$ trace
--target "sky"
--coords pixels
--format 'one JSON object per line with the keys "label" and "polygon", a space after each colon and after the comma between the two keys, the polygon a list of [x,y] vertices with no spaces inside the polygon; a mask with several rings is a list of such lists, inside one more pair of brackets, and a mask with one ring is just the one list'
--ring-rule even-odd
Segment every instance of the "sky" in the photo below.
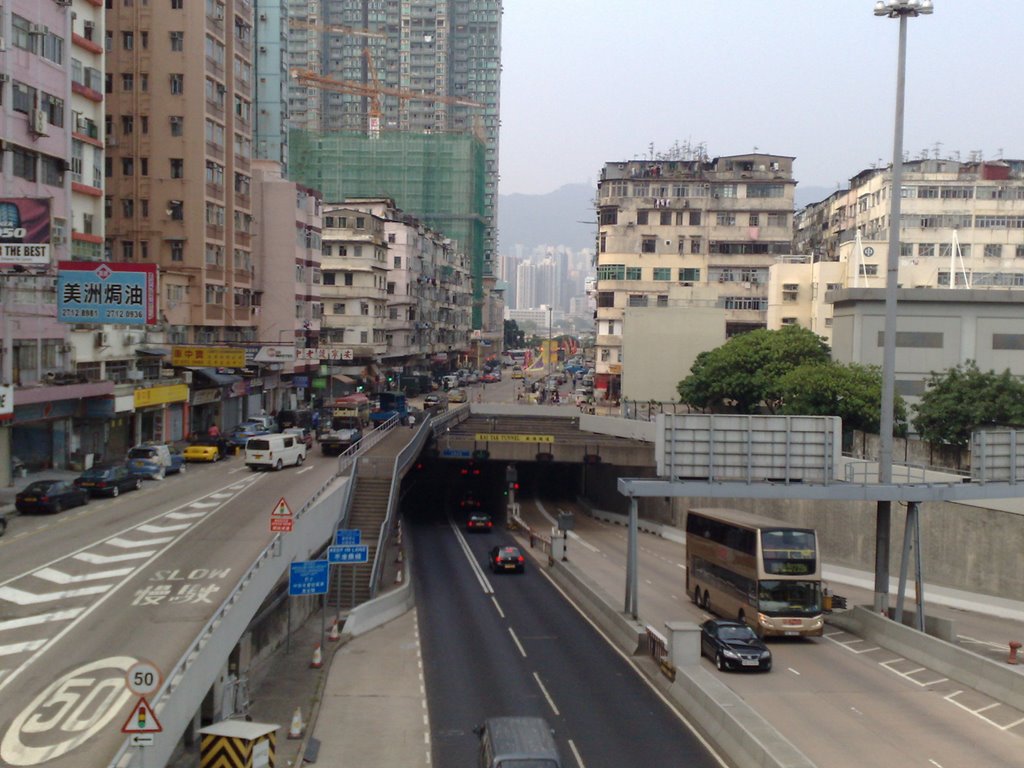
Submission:
{"label": "sky", "polygon": [[[704,144],[709,157],[756,152],[795,156],[794,175],[799,185],[838,189],[860,171],[892,160],[899,21],[873,15],[874,0],[504,0],[501,100],[500,193],[545,194],[571,182],[596,185],[603,163],[644,158],[678,144]],[[979,149],[984,158],[1024,158],[1024,69],[1020,44],[1024,31],[1024,0],[934,0],[934,14],[908,20],[904,149],[911,159],[933,154],[964,160]]]}

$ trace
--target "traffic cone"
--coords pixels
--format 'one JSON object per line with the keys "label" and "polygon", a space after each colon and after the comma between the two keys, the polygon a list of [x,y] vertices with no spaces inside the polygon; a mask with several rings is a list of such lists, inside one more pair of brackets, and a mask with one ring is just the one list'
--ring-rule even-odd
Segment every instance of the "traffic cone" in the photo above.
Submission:
{"label": "traffic cone", "polygon": [[338,628],[338,621],[336,617],[332,622],[330,629],[326,638],[330,641],[338,641],[340,638],[340,634]]}
{"label": "traffic cone", "polygon": [[301,709],[297,707],[294,712],[290,729],[288,733],[288,739],[298,739],[302,737],[304,728],[304,724],[302,720]]}
{"label": "traffic cone", "polygon": [[321,647],[319,643],[315,645],[314,650],[313,657],[310,664],[310,668],[318,669],[322,667],[322,660]]}

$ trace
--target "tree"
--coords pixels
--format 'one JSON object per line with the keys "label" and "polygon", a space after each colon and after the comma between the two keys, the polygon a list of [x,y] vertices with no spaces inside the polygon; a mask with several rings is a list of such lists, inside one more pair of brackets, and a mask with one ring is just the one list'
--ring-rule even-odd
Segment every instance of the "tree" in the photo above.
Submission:
{"label": "tree", "polygon": [[[880,428],[882,377],[880,367],[855,364],[831,363],[801,365],[782,376],[779,382],[783,403],[781,413],[796,415],[838,416],[842,419],[844,432],[855,430],[877,434]],[[894,404],[894,434],[902,435],[906,433],[907,410],[905,401],[897,395]]]}
{"label": "tree", "polygon": [[505,320],[503,325],[504,337],[504,349],[519,349],[525,344],[524,333],[519,327],[515,320]]}
{"label": "tree", "polygon": [[968,361],[941,374],[932,372],[920,401],[915,407],[916,416],[912,420],[915,430],[925,439],[934,444],[945,444],[961,448],[969,445],[971,431],[982,428],[1024,426],[1024,384],[1007,370],[1000,374],[990,371],[986,373],[981,372],[974,361]]}
{"label": "tree", "polygon": [[829,362],[829,350],[823,339],[807,329],[796,326],[788,326],[776,331],[761,329],[735,336],[718,348],[699,354],[691,369],[691,374],[676,386],[683,403],[705,410],[732,410],[743,413],[754,413],[762,406],[775,413],[782,405],[782,393],[778,384],[783,375],[801,365]]}

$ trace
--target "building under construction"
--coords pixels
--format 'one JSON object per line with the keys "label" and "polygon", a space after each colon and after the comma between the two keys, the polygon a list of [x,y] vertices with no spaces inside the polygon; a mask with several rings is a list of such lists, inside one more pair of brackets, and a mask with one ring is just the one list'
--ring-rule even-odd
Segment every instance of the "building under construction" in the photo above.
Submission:
{"label": "building under construction", "polygon": [[312,132],[296,130],[290,133],[290,175],[302,185],[321,191],[326,202],[358,197],[386,197],[394,200],[398,208],[414,215],[429,226],[458,242],[461,249],[471,256],[473,289],[472,328],[481,329],[484,294],[484,262],[486,221],[484,193],[485,185],[485,142],[470,133],[439,133],[385,132],[375,139],[362,132]]}

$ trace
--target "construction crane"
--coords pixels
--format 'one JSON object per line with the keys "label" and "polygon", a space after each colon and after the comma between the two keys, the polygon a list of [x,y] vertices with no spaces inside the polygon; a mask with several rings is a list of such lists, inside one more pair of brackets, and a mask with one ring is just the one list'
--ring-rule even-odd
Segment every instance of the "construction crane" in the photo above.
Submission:
{"label": "construction crane", "polygon": [[292,71],[292,76],[299,85],[369,98],[368,127],[368,135],[372,138],[380,138],[380,119],[382,114],[380,101],[382,96],[390,96],[402,101],[420,101],[470,107],[482,108],[484,104],[464,98],[425,93],[398,88],[381,86],[369,50],[364,48],[363,55],[367,63],[371,84],[332,78],[307,70],[297,69]]}
{"label": "construction crane", "polygon": [[370,38],[387,39],[384,33],[373,32],[363,29],[358,29],[342,25],[330,24],[322,24],[300,19],[289,19],[289,26],[299,28],[330,33],[343,34],[359,37]]}

